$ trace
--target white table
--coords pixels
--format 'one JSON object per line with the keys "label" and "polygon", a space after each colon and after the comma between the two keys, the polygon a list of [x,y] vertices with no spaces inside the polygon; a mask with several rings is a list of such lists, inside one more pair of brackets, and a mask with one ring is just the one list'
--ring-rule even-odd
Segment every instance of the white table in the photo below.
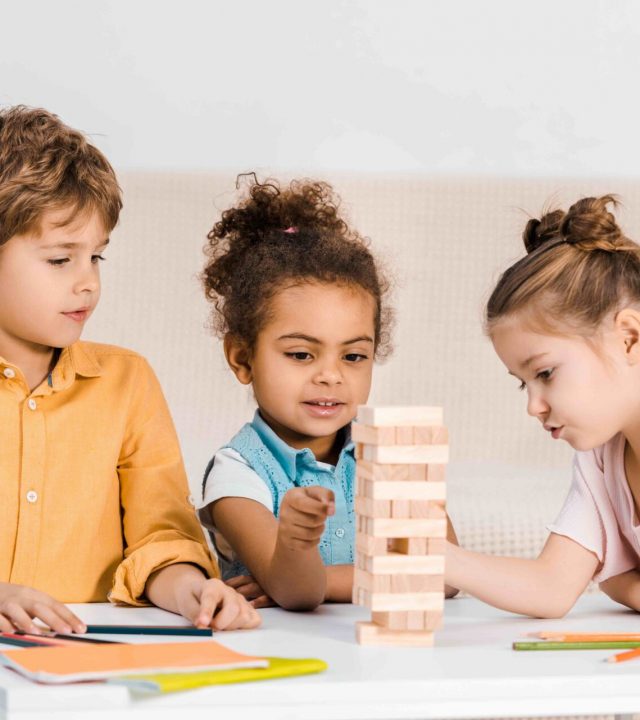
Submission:
{"label": "white table", "polygon": [[[544,629],[640,632],[640,617],[599,594],[584,597],[565,620],[532,620],[504,613],[469,598],[446,601],[444,628],[437,634],[437,647],[428,649],[358,646],[354,639],[354,620],[366,618],[364,609],[347,605],[327,605],[310,614],[295,614],[276,609],[262,610],[263,626],[258,630],[217,634],[216,640],[245,653],[294,657],[318,657],[328,662],[329,670],[318,675],[237,685],[212,687],[144,699],[132,698],[125,688],[100,684],[83,684],[60,687],[35,685],[6,670],[0,669],[0,718],[10,720],[90,720],[94,718],[117,718],[142,720],[195,719],[228,720],[313,719],[464,718],[594,714],[628,714],[640,712],[640,660],[613,666],[602,661],[613,651],[513,652],[510,643],[527,633]],[[156,609],[138,609],[97,605],[71,606],[87,622],[182,624],[180,618]]]}

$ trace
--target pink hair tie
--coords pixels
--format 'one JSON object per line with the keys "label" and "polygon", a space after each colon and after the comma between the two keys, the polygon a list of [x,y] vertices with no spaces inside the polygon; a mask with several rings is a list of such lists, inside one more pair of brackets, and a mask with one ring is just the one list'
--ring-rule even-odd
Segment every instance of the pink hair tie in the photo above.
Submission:
{"label": "pink hair tie", "polygon": [[294,226],[291,226],[287,228],[282,231],[287,234],[294,234],[298,232],[298,228]]}

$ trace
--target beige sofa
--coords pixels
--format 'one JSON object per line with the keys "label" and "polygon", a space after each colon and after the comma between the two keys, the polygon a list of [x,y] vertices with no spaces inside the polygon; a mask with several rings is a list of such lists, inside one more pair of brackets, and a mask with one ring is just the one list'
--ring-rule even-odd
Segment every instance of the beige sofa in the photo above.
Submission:
{"label": "beige sofa", "polygon": [[[538,214],[550,199],[563,206],[585,194],[618,192],[626,206],[619,216],[631,236],[640,238],[640,185],[627,180],[587,181],[387,176],[329,177],[341,195],[347,216],[371,240],[374,251],[383,258],[395,279],[394,304],[397,310],[394,354],[376,370],[371,401],[383,404],[442,404],[451,438],[449,508],[462,542],[475,549],[529,555],[537,553],[546,534],[545,526],[560,508],[570,477],[570,449],[549,439],[525,411],[525,399],[499,362],[481,328],[482,306],[501,270],[524,251],[519,236],[529,214]],[[135,173],[120,174],[126,205],[103,266],[103,299],[84,337],[134,348],[149,358],[163,385],[180,436],[193,495],[198,494],[202,473],[209,456],[253,414],[250,392],[238,384],[225,365],[220,343],[207,329],[208,310],[197,276],[203,261],[202,249],[209,227],[235,199],[234,175]]]}

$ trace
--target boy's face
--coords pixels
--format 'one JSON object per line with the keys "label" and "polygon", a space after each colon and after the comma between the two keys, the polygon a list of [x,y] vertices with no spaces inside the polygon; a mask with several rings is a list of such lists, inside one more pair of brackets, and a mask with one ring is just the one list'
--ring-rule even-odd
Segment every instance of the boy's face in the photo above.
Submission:
{"label": "boy's face", "polygon": [[97,213],[88,213],[62,227],[56,225],[68,216],[62,211],[51,211],[42,216],[41,231],[14,236],[0,248],[0,355],[14,362],[47,349],[68,347],[79,338],[85,323],[96,306],[100,295],[99,260],[108,242],[107,234]]}
{"label": "boy's face", "polygon": [[330,446],[338,430],[355,418],[358,405],[366,402],[370,390],[374,351],[374,300],[368,293],[360,289],[329,284],[307,283],[283,289],[270,301],[270,319],[260,333],[250,361],[250,371],[240,380],[252,382],[255,396],[264,418],[284,441],[296,448],[308,447],[319,457]]}

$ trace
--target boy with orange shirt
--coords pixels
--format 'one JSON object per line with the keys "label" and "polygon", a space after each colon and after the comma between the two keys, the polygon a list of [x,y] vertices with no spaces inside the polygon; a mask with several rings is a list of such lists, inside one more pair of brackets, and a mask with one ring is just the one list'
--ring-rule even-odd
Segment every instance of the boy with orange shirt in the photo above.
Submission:
{"label": "boy with orange shirt", "polygon": [[3,435],[0,445],[0,631],[36,631],[35,617],[58,632],[84,631],[84,624],[61,603],[111,600],[136,605],[151,603],[183,615],[197,625],[224,628],[254,627],[260,622],[257,613],[242,596],[222,583],[208,551],[194,513],[187,501],[188,487],[175,431],[156,376],[143,358],[129,350],[78,340],[100,297],[99,264],[122,205],[115,173],[103,155],[77,132],[46,111],[19,106],[0,111],[0,425]]}

